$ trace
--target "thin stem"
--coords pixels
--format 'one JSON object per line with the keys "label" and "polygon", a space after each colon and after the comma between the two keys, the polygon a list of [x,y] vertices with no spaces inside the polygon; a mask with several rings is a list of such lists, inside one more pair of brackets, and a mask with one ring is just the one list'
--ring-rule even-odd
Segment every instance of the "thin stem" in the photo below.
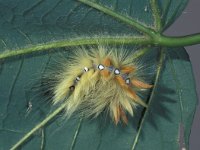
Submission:
{"label": "thin stem", "polygon": [[26,134],[25,134],[23,138],[21,138],[13,147],[12,146],[10,150],[15,150],[24,144],[33,134],[44,126],[52,119],[58,114],[65,108],[65,105],[62,105],[53,112],[46,118],[41,122],[37,125],[31,130]]}
{"label": "thin stem", "polygon": [[74,135],[73,140],[71,145],[70,150],[73,150],[75,143],[77,139],[78,133],[79,133],[82,122],[83,119],[82,116],[79,122],[78,126]]}
{"label": "thin stem", "polygon": [[162,26],[162,24],[160,12],[158,5],[158,0],[151,0],[150,2],[153,16],[154,18],[154,23],[156,30],[156,31],[160,31]]}
{"label": "thin stem", "polygon": [[41,141],[40,150],[44,150],[45,140],[45,135],[44,131],[45,133],[44,129],[41,129]]}
{"label": "thin stem", "polygon": [[40,44],[32,46],[19,49],[15,50],[7,50],[6,52],[0,53],[0,60],[3,59],[5,59],[11,57],[23,55],[32,53],[37,52],[41,52],[48,51],[55,48],[69,47],[74,46],[93,45],[104,44],[117,45],[130,44],[141,45],[139,44],[146,45],[152,43],[151,39],[150,39],[143,37],[139,37],[123,36],[121,36],[116,37],[94,37],[92,38],[88,37],[73,39],[68,39],[60,41],[56,41]]}
{"label": "thin stem", "polygon": [[140,32],[146,33],[145,34],[150,36],[154,36],[154,30],[153,30],[150,28],[141,23],[138,23],[140,22],[134,20],[134,19],[127,16],[126,16],[119,14],[116,12],[102,5],[98,4],[97,3],[90,0],[77,0],[83,3],[100,11],[110,16],[111,16],[124,23],[126,23],[126,24],[131,26]]}
{"label": "thin stem", "polygon": [[[163,26],[162,31],[166,31],[164,30],[168,27],[167,24],[168,24],[167,21],[168,20],[167,17],[169,13],[170,5],[171,7],[172,0],[168,0],[164,1],[163,7],[164,5],[164,7],[162,11],[162,24],[164,24],[164,28]],[[183,5],[182,2],[181,5]],[[180,10],[179,8],[178,10]]]}
{"label": "thin stem", "polygon": [[153,89],[151,93],[151,95],[148,102],[148,106],[145,111],[141,122],[137,133],[133,144],[132,149],[133,150],[135,149],[139,139],[139,137],[141,134],[142,129],[149,109],[154,96],[155,92],[157,88],[157,86],[161,72],[161,71],[165,57],[165,53],[163,49],[161,49],[160,54],[158,66],[156,75]]}

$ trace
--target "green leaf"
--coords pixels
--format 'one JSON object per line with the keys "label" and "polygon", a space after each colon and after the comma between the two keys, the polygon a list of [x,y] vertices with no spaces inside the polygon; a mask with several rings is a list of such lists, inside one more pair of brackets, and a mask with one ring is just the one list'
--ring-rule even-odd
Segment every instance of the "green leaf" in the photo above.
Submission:
{"label": "green leaf", "polygon": [[141,149],[148,149],[148,147],[155,150],[164,149],[180,149],[181,133],[181,128],[184,127],[184,135],[187,149],[189,145],[189,135],[195,109],[197,97],[195,91],[195,86],[190,82],[194,82],[191,66],[189,59],[187,54],[183,48],[179,48],[177,49],[168,49],[163,52],[166,58],[164,66],[160,68],[162,70],[160,78],[158,80],[157,86],[154,91],[152,91],[151,95],[149,108],[146,112],[146,118],[144,117],[144,121],[141,131],[141,137],[136,141],[137,143],[136,148]]}
{"label": "green leaf", "polygon": [[[151,67],[151,72],[155,74],[156,78],[153,90],[146,95],[149,106],[147,110],[139,108],[134,118],[129,118],[129,124],[126,126],[120,125],[116,126],[103,114],[99,118],[91,120],[87,120],[73,119],[67,120],[57,115],[53,120],[36,132],[21,147],[21,149],[46,149],[50,150],[59,149],[133,149],[151,149],[155,150],[166,149],[178,149],[179,145],[180,126],[184,126],[185,142],[187,148],[189,135],[197,100],[191,66],[188,56],[183,48],[176,48],[178,49],[151,48],[152,50],[142,58],[144,64],[151,64],[151,66],[157,66],[155,70]],[[0,52],[11,51],[15,51],[24,47],[28,48],[39,44],[43,46],[47,42],[61,41],[79,37],[108,36],[144,36],[144,34],[119,20],[102,12],[84,4],[73,0],[44,0],[30,1],[16,0],[18,1],[8,0],[6,1],[0,0]],[[38,124],[54,110],[50,105],[44,102],[44,98],[40,96],[42,91],[35,90],[35,83],[39,87],[39,82],[47,67],[52,60],[58,58],[57,51],[65,51],[69,54],[75,47],[70,48],[57,48],[52,50],[53,52],[44,52],[21,57],[10,58],[0,62],[0,98],[1,102],[0,109],[0,149],[5,150],[9,149],[23,137],[24,135]],[[114,0],[110,1],[106,0],[96,1],[96,2],[113,10],[118,13],[132,18],[136,21],[148,27],[154,26],[154,19],[155,15],[152,14],[151,5],[149,0]],[[161,16],[161,30],[166,29],[178,16],[181,13],[187,2],[186,0],[160,0],[158,3],[159,12]],[[137,47],[133,45],[126,48],[132,49]]]}

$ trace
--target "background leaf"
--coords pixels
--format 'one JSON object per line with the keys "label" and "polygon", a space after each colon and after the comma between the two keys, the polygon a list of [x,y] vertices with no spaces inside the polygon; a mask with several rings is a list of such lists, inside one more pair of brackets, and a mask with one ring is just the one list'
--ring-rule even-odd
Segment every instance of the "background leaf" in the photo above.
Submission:
{"label": "background leaf", "polygon": [[[98,11],[73,0],[41,0],[35,1],[25,0],[19,0],[15,1],[11,0],[3,1],[0,1],[0,52],[7,50],[15,50],[22,47],[34,45],[40,43],[71,38],[73,37],[99,35],[139,35],[139,33],[128,26]],[[178,141],[181,121],[181,115],[185,132],[185,138],[187,143],[196,102],[196,96],[191,66],[187,55],[184,49],[180,48],[176,50],[169,49],[165,51],[166,55],[166,59],[165,64],[162,68],[162,73],[153,97],[151,105],[143,125],[142,130],[137,143],[136,149],[152,149],[156,150],[165,149],[178,149],[179,145]],[[43,98],[35,96],[35,93],[32,88],[39,80],[44,72],[50,61],[56,57],[56,53],[46,53],[44,54],[36,54],[29,56],[11,59],[4,61],[0,73],[0,98],[1,102],[0,109],[0,149],[4,150],[8,149],[14,144],[26,133],[47,116],[51,108],[47,103],[41,103]],[[73,149],[131,149],[135,138],[141,117],[142,109],[139,109],[135,118],[130,118],[129,125],[126,127],[120,125],[116,127],[108,118],[101,117],[94,120],[83,120],[75,141]],[[21,149],[39,149],[44,139],[44,147],[49,150],[58,149],[69,149],[72,145],[74,136],[79,125],[80,120],[72,119],[67,121],[59,117],[45,128],[36,133],[33,138],[24,145]],[[98,2],[112,8],[117,12],[128,15],[149,26],[153,26],[153,19],[150,7],[149,0],[130,0],[126,2],[123,0],[113,0],[111,1],[103,0]],[[159,5],[161,10],[163,26],[163,30],[171,24],[181,12],[185,6],[187,2],[186,0],[172,0],[164,1],[160,0]],[[147,56],[152,65],[157,61],[157,50],[155,49]],[[29,101],[33,106],[30,112],[27,113]],[[183,111],[179,110],[181,102],[183,106]],[[74,48],[64,49],[68,52]]]}

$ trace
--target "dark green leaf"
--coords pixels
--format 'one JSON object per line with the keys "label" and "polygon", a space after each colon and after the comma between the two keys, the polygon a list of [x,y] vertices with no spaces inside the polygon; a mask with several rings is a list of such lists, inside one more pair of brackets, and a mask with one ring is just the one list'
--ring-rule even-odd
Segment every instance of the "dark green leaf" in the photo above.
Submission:
{"label": "dark green leaf", "polygon": [[[75,149],[128,149],[132,149],[134,141],[137,143],[135,149],[142,150],[178,149],[179,145],[179,129],[181,125],[184,126],[186,146],[188,146],[188,140],[196,102],[196,96],[194,82],[190,62],[186,53],[182,47],[178,49],[168,49],[164,51],[166,57],[165,62],[161,69],[160,77],[152,96],[151,103],[145,117],[142,117],[143,109],[138,109],[135,118],[130,118],[128,126],[120,125],[116,126],[103,115],[97,119],[91,120],[83,120],[80,125],[80,119],[74,119],[66,120],[61,117],[56,118],[45,127],[34,134],[21,148],[32,150],[39,149],[44,146],[44,149],[52,150],[57,149],[63,150],[72,147]],[[0,0],[0,52],[21,48],[56,40],[70,39],[73,37],[81,37],[97,35],[140,35],[140,33],[129,26],[116,20],[113,18],[74,0],[39,0],[35,1],[25,0]],[[0,63],[0,98],[1,102],[0,109],[0,149],[7,150],[37,124],[41,122],[49,113],[52,108],[44,102],[44,98],[40,97],[40,93],[32,87],[37,87],[42,76],[51,59],[55,57],[56,53],[42,53],[5,60],[4,63]],[[130,16],[148,26],[153,26],[154,22],[149,0],[126,0],[114,0],[110,1],[106,0],[102,0],[98,2],[122,14]],[[185,0],[160,0],[159,4],[164,29],[170,25],[182,11],[188,1]],[[153,49],[148,56],[148,60],[152,66],[156,65],[158,49]],[[137,142],[134,138],[139,134]],[[141,128],[141,132],[138,132],[138,128]],[[32,107],[27,106],[32,103]],[[144,120],[142,124],[140,120]],[[149,62],[145,61],[144,64]]]}

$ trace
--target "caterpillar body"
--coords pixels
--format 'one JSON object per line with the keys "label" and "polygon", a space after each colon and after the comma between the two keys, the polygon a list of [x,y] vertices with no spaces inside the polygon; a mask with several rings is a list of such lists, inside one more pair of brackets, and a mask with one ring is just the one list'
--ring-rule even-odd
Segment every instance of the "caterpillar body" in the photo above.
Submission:
{"label": "caterpillar body", "polygon": [[115,48],[109,48],[100,46],[97,48],[91,48],[88,50],[83,49],[75,50],[68,61],[63,64],[60,72],[54,75],[57,81],[53,89],[53,104],[61,103],[65,105],[66,115],[68,117],[72,116],[76,112],[80,112],[84,118],[92,117],[96,117],[104,111],[108,110],[110,116],[116,125],[121,121],[126,124],[128,123],[127,114],[128,113],[133,116],[136,105],[141,105],[147,107],[144,101],[138,96],[138,92],[144,89],[148,89],[153,86],[143,81],[137,74],[138,70],[138,66],[133,57],[134,54],[126,50],[118,50]]}

